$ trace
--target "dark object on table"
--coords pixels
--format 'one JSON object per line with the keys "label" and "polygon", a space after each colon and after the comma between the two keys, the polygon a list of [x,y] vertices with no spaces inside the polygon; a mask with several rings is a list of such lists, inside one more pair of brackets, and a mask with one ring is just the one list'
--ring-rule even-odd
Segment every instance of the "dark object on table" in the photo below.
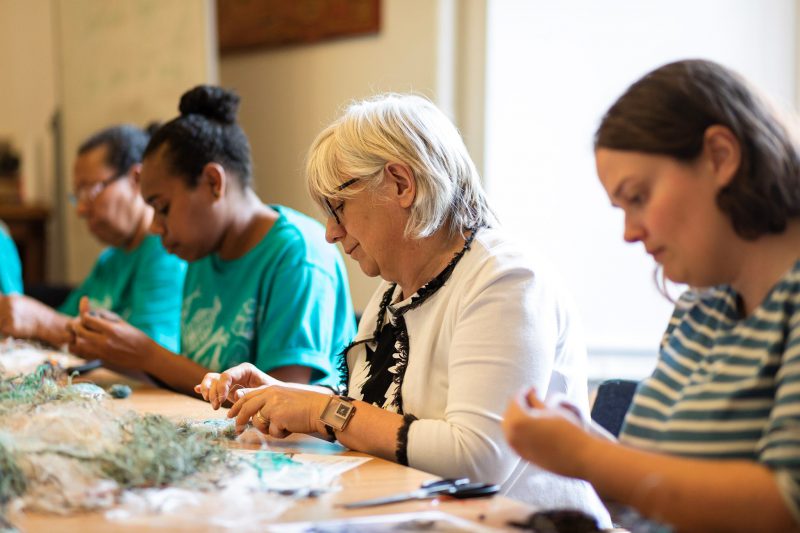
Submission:
{"label": "dark object on table", "polygon": [[604,381],[598,388],[596,397],[591,412],[591,418],[617,438],[618,437],[626,414],[630,406],[634,394],[638,385],[637,381],[616,379]]}
{"label": "dark object on table", "polygon": [[106,390],[113,398],[118,399],[123,399],[128,397],[132,394],[132,390],[130,386],[123,384],[113,384]]}
{"label": "dark object on table", "polygon": [[75,374],[80,375],[85,374],[102,366],[102,362],[99,358],[94,360],[90,360],[83,364],[68,367],[64,370],[69,377]]}
{"label": "dark object on table", "polygon": [[531,531],[537,533],[588,533],[601,532],[596,521],[592,516],[577,510],[565,509],[567,510],[553,510],[536,512],[529,516],[527,520],[523,522],[509,522],[508,525],[527,531]]}
{"label": "dark object on table", "polygon": [[376,498],[347,503],[339,506],[349,509],[377,506],[401,502],[447,496],[459,499],[475,498],[494,495],[500,490],[498,485],[471,482],[468,478],[451,479],[424,482],[418,490]]}

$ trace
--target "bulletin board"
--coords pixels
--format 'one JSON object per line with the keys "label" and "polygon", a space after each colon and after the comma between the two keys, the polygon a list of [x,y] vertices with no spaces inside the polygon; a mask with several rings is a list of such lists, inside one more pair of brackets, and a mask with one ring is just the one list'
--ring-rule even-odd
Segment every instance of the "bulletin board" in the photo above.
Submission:
{"label": "bulletin board", "polygon": [[378,33],[380,25],[380,0],[217,0],[218,34],[220,53],[227,53],[258,48],[266,48],[305,43],[311,43],[327,39]]}

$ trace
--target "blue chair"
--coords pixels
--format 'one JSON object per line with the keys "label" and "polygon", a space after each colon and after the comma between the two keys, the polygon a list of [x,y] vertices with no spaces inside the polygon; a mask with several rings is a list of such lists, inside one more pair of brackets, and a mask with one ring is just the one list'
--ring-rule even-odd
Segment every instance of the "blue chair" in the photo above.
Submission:
{"label": "blue chair", "polygon": [[599,385],[591,413],[592,419],[616,437],[620,432],[625,416],[630,406],[634,394],[639,383],[638,381],[615,379],[605,381]]}

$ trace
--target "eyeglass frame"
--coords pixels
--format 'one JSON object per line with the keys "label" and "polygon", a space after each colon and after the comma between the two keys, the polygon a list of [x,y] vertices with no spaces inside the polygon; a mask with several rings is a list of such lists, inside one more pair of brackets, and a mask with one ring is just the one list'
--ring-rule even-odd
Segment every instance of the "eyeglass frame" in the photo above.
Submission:
{"label": "eyeglass frame", "polygon": [[[126,176],[128,173],[120,173],[90,185],[84,185],[78,188],[78,192],[76,194],[75,192],[68,194],[68,200],[73,206],[77,206],[82,201],[89,203],[94,201],[104,190],[114,182]],[[83,193],[84,190],[88,192]]]}
{"label": "eyeglass frame", "polygon": [[[341,221],[338,215],[327,197],[323,199],[327,207],[329,212],[329,216],[332,216],[335,220],[337,225],[341,225]],[[345,189],[360,180],[360,178],[356,177],[349,180],[338,186],[335,190],[335,192],[339,192]]]}

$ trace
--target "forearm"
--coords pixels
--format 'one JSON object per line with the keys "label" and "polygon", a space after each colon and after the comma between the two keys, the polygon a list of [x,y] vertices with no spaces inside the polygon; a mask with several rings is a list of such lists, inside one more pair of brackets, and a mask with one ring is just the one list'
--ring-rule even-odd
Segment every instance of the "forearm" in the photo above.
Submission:
{"label": "forearm", "polygon": [[[397,439],[398,432],[403,422],[403,416],[361,401],[355,401],[356,412],[345,430],[336,432],[338,441],[346,447],[391,461],[396,461]],[[317,421],[317,431],[322,434],[327,434],[324,425]]]}
{"label": "forearm", "polygon": [[43,304],[37,302],[35,309],[36,317],[36,324],[35,337],[54,346],[60,346],[70,342],[70,335],[67,326],[71,318]]}
{"label": "forearm", "polygon": [[171,388],[184,394],[195,395],[194,388],[210,370],[187,358],[166,349],[149,338],[143,359],[142,370],[151,376],[163,382]]}
{"label": "forearm", "polygon": [[671,525],[682,531],[748,531],[800,531],[780,493],[773,473],[763,465],[746,461],[719,461],[692,459],[646,452],[595,438],[585,449],[580,460],[584,476],[603,497],[630,505],[646,516]]}

